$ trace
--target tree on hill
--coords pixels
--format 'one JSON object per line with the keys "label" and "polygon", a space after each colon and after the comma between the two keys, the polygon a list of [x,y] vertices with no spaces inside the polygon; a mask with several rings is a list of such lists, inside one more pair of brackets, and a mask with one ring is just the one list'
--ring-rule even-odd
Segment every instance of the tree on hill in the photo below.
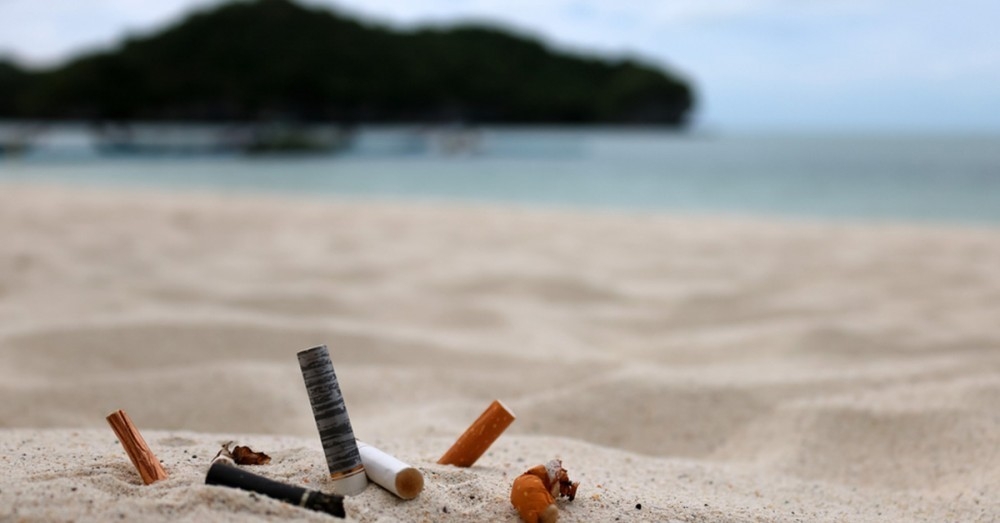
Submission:
{"label": "tree on hill", "polygon": [[481,25],[397,31],[358,21],[325,9],[302,6],[287,0],[260,0],[234,3],[194,14],[156,34],[127,39],[116,49],[79,57],[51,70],[28,72],[0,61],[0,117],[142,120],[253,120],[281,118],[309,121],[367,122],[586,123],[634,123],[683,124],[693,106],[693,94],[687,83],[658,69],[629,60],[610,61],[555,52],[535,40]]}
{"label": "tree on hill", "polygon": [[28,73],[22,69],[15,63],[6,59],[0,58],[0,114],[5,115],[14,115],[18,108],[17,104],[20,93],[24,91],[28,77]]}

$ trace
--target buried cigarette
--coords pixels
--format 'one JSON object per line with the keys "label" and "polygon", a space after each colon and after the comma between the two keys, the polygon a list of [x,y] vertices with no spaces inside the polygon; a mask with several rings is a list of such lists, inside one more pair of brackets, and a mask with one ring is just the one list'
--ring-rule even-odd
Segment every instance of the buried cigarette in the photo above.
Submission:
{"label": "buried cigarette", "polygon": [[494,400],[472,425],[465,431],[445,454],[439,459],[438,463],[466,467],[472,466],[515,419],[514,414],[502,403],[498,400]]}
{"label": "buried cigarette", "polygon": [[144,439],[124,410],[118,410],[108,415],[106,419],[126,452],[132,463],[139,473],[143,482],[147,485],[162,479],[166,479],[168,475],[161,465],[159,461],[149,448]]}
{"label": "buried cigarette", "polygon": [[205,483],[209,485],[220,485],[254,492],[301,507],[342,518],[346,517],[343,502],[343,496],[327,494],[297,486],[283,483],[243,470],[236,466],[232,459],[225,456],[219,456],[213,462],[206,476]]}
{"label": "buried cigarette", "polygon": [[413,499],[422,491],[424,484],[423,476],[417,469],[374,447],[358,440],[357,444],[366,473],[371,480],[402,499]]}
{"label": "buried cigarette", "polygon": [[363,491],[368,482],[345,404],[328,350],[324,344],[298,353],[297,355],[332,480],[332,490],[339,495],[354,495]]}

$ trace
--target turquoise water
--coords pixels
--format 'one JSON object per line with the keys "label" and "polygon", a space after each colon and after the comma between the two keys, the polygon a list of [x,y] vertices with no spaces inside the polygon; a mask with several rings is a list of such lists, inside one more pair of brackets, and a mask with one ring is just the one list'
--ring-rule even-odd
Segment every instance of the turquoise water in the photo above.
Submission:
{"label": "turquoise water", "polygon": [[0,160],[0,179],[54,181],[103,186],[147,186],[280,193],[429,200],[488,201],[533,205],[850,219],[1000,224],[1000,136],[941,137],[728,135],[696,136],[654,131],[494,129],[459,136],[473,145],[452,150],[448,132],[393,129],[361,131],[346,151],[316,156],[160,155],[101,156],[93,150],[84,134],[69,129],[49,137],[28,154]]}

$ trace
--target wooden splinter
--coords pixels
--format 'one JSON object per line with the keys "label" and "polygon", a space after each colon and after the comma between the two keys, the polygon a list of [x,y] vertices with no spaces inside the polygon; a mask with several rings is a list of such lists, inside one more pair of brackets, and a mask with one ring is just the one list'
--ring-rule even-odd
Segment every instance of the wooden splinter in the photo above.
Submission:
{"label": "wooden splinter", "polygon": [[491,445],[515,419],[514,414],[498,400],[494,400],[478,419],[468,428],[439,460],[438,464],[448,464],[463,467],[470,467],[482,456]]}
{"label": "wooden splinter", "polygon": [[149,448],[141,434],[123,410],[118,410],[108,415],[106,419],[118,438],[129,457],[132,463],[139,473],[143,481],[147,485],[162,479],[166,479],[168,475],[161,465],[159,461]]}

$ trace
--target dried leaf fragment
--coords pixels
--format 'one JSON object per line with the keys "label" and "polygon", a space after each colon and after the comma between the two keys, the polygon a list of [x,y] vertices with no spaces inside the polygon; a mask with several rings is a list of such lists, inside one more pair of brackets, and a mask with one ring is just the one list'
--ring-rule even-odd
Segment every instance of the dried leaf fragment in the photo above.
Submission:
{"label": "dried leaf fragment", "polygon": [[262,452],[256,452],[246,446],[236,446],[232,452],[234,461],[240,465],[263,465],[268,464],[271,460],[270,456]]}
{"label": "dried leaf fragment", "polygon": [[269,456],[261,452],[256,452],[245,446],[236,446],[231,452],[229,447],[235,442],[230,441],[222,444],[221,449],[216,456],[213,462],[222,460],[229,461],[235,464],[242,465],[263,465],[268,463],[272,460]]}

